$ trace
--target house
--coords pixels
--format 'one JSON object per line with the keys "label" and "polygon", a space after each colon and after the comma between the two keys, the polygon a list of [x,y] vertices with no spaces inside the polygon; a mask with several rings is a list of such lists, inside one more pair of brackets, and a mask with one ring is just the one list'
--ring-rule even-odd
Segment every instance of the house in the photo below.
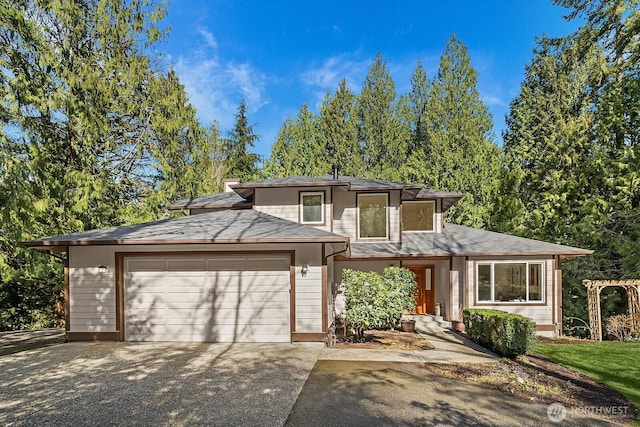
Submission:
{"label": "house", "polygon": [[378,272],[388,266],[403,266],[415,272],[418,284],[417,313],[433,313],[437,302],[448,320],[462,307],[493,308],[528,316],[536,322],[539,333],[550,335],[560,330],[562,321],[562,285],[561,258],[587,255],[591,251],[444,223],[442,215],[464,195],[425,189],[418,185],[333,175],[325,178],[295,177],[248,182],[228,181],[224,193],[172,203],[167,208],[186,212],[179,218],[38,239],[21,243],[33,249],[66,252],[66,332],[68,340],[271,342],[324,341],[332,324],[334,298],[344,268]]}

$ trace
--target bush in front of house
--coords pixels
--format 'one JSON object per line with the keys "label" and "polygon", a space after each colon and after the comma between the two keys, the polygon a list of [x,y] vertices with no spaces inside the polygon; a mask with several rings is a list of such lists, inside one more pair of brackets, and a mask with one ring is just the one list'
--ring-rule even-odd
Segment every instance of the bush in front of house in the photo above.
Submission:
{"label": "bush in front of house", "polygon": [[527,354],[537,342],[535,322],[527,317],[497,310],[483,309],[465,309],[462,314],[466,332],[473,341],[503,356],[510,357]]}
{"label": "bush in front of house", "polygon": [[415,307],[415,294],[416,286],[414,273],[404,268],[396,267],[386,267],[382,274],[374,272],[366,272],[348,269],[343,270],[343,281],[345,289],[346,313],[346,320],[354,329],[359,339],[363,339],[364,331],[368,329],[387,329],[396,325],[400,318],[403,310],[412,311]]}

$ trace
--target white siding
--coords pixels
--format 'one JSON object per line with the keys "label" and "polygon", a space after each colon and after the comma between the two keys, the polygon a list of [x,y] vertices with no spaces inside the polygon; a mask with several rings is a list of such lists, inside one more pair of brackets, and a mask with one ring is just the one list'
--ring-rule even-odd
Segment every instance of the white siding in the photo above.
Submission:
{"label": "white siding", "polygon": [[[321,332],[325,329],[322,324],[322,307],[324,303],[322,296],[322,260],[321,245],[309,245],[296,251],[295,284],[295,313],[296,321],[294,327],[294,332]],[[305,277],[302,276],[301,269],[303,265],[308,265],[309,269]]]}
{"label": "white siding", "polygon": [[290,188],[259,188],[255,189],[254,198],[254,209],[268,214],[274,216],[298,223],[300,222],[299,202],[300,192],[324,192],[324,210],[325,225],[308,224],[311,226],[331,232],[331,189],[328,187],[314,187],[310,188],[294,187]]}
{"label": "white siding", "polygon": [[322,307],[324,302],[322,298],[322,285],[321,287],[322,270],[322,266],[310,266],[305,278],[301,276],[300,267],[296,267],[296,290],[295,294],[296,304],[296,317],[295,332],[318,332],[322,331]]}
{"label": "white siding", "polygon": [[356,223],[357,219],[356,198],[356,193],[343,190],[335,187],[334,192],[333,219],[333,232],[340,235],[347,236],[354,240],[357,238]]}
{"label": "white siding", "polygon": [[[94,254],[87,248],[71,247],[69,253],[69,281],[70,331],[77,332],[116,332],[116,303],[115,280],[115,266],[113,262],[113,256],[110,256],[109,251],[99,251]],[[97,268],[102,265],[109,267],[106,273],[100,273]]]}

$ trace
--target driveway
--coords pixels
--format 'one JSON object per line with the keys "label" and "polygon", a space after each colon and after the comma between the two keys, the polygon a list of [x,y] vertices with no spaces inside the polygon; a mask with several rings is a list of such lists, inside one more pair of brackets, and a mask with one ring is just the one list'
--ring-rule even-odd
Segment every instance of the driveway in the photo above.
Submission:
{"label": "driveway", "polygon": [[[358,361],[330,360],[337,354],[319,344],[232,344],[154,343],[104,343],[56,344],[0,357],[0,425],[73,425],[232,426],[249,425],[271,426],[444,425],[550,425],[546,406],[525,402],[499,392],[437,377],[421,369],[422,357],[410,352],[398,360],[396,354],[381,361],[367,349],[348,354]],[[603,421],[584,418],[569,412],[564,425],[603,425]]]}
{"label": "driveway", "polygon": [[619,425],[602,420],[587,417],[568,411],[561,425],[551,422],[547,413],[549,406],[531,403],[514,398],[501,392],[435,376],[420,368],[421,363],[401,363],[397,362],[320,360],[313,369],[285,425],[310,427],[317,426],[528,426],[569,425],[590,426]]}
{"label": "driveway", "polygon": [[248,425],[281,426],[285,421],[322,348],[314,344],[232,344],[152,343],[67,343],[7,355],[0,357],[0,425],[102,425],[127,426],[144,425],[163,426],[220,425],[231,426]]}

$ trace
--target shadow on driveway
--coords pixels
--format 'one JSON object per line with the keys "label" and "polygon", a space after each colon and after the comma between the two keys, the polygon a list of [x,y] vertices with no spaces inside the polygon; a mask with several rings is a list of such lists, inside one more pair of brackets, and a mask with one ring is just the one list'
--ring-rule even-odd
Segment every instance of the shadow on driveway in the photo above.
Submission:
{"label": "shadow on driveway", "polygon": [[76,343],[72,342],[13,354],[0,357],[0,425],[128,425],[178,426],[183,425],[255,425],[276,426],[284,423],[322,347],[310,345],[270,344],[131,343]]}
{"label": "shadow on driveway", "polygon": [[[303,388],[285,426],[386,426],[390,425],[407,426],[438,425],[465,426],[529,426],[552,425],[547,415],[548,406],[528,403],[502,393],[435,376],[421,369],[416,363],[347,361],[319,360],[315,366]],[[568,414],[564,425],[599,426],[608,424],[603,421]]]}

